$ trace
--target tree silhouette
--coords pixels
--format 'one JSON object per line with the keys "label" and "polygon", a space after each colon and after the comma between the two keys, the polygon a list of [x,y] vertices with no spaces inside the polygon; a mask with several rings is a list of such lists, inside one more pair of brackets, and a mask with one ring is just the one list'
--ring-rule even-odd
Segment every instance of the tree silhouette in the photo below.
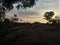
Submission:
{"label": "tree silhouette", "polygon": [[6,15],[5,14],[5,9],[1,4],[0,7],[0,22],[4,20]]}
{"label": "tree silhouette", "polygon": [[16,14],[11,18],[12,20],[10,21],[14,22],[17,22],[19,20]]}
{"label": "tree silhouette", "polygon": [[15,13],[14,17],[16,18],[17,16]]}
{"label": "tree silhouette", "polygon": [[[24,9],[25,8],[29,7],[29,8],[33,6],[35,4],[36,0],[3,0],[2,6],[3,5],[4,6],[9,10],[13,9],[14,8],[13,5],[14,3],[18,3],[19,1],[19,3],[16,7],[18,10],[20,7]],[[2,1],[1,0],[1,2],[2,2]]]}
{"label": "tree silhouette", "polygon": [[3,21],[1,20],[5,18],[5,11],[9,10],[7,11],[9,11],[13,9],[14,8],[13,4],[18,3],[17,7],[16,5],[17,10],[21,8],[23,9],[27,9],[25,8],[30,7],[28,8],[33,7],[34,3],[35,5],[36,0],[0,0],[1,5],[0,6],[0,21]]}
{"label": "tree silhouette", "polygon": [[9,24],[10,21],[7,17],[4,21],[4,23]]}
{"label": "tree silhouette", "polygon": [[52,11],[48,12],[45,12],[44,16],[46,20],[50,21],[54,15],[54,12]]}

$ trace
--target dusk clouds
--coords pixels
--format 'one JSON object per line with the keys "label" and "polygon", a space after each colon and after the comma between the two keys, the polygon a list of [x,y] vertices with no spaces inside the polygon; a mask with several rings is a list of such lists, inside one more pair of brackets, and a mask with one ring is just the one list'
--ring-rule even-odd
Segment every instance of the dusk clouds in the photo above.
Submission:
{"label": "dusk clouds", "polygon": [[33,11],[27,11],[25,12],[24,10],[23,12],[19,12],[16,14],[23,16],[30,16],[28,15],[32,16],[36,15],[37,17],[39,14],[40,13]]}
{"label": "dusk clouds", "polygon": [[44,10],[48,9],[49,11],[49,9],[53,10],[58,9],[59,5],[59,0],[38,0],[37,4],[36,5],[35,9],[42,9],[40,10],[44,9]]}

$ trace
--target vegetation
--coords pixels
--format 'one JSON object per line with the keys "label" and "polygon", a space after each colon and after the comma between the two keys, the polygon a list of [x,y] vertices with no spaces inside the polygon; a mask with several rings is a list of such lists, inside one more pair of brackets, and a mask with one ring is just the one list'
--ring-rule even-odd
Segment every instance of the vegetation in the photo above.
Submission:
{"label": "vegetation", "polygon": [[[7,18],[5,18],[6,14],[6,11],[9,11],[13,9],[13,7],[14,9],[13,4],[17,3],[19,4],[15,7],[18,9],[20,8],[25,9],[28,7],[29,8],[34,6],[36,0],[1,0],[0,3],[1,4],[0,7],[0,38],[2,38],[6,35],[10,33],[18,30],[19,29],[20,29],[20,25],[21,24],[15,22],[19,20],[18,19],[16,14],[15,13],[14,18],[11,19],[13,20],[11,20]],[[19,27],[19,28],[18,28],[18,27]]]}
{"label": "vegetation", "polygon": [[19,3],[16,7],[17,9],[22,8],[32,7],[34,5],[36,0],[4,0],[2,5],[4,6],[9,10],[13,9],[13,4],[15,3]]}
{"label": "vegetation", "polygon": [[[13,7],[14,9],[13,4],[18,3],[17,7],[16,5],[17,10],[21,8],[23,9],[27,9],[25,8],[30,7],[28,8],[33,7],[34,3],[35,5],[36,0],[1,0],[0,3],[1,3],[0,8],[0,21],[4,21],[6,15],[5,14],[6,11],[9,11],[13,9]],[[17,18],[17,20],[18,20],[18,19]]]}
{"label": "vegetation", "polygon": [[52,11],[48,12],[45,12],[44,16],[46,19],[46,20],[50,21],[48,20],[52,19],[53,15],[54,17],[54,12]]}
{"label": "vegetation", "polygon": [[6,16],[6,11],[9,11],[13,9],[13,7],[14,9],[13,4],[18,3],[17,7],[16,5],[17,10],[21,8],[24,9],[26,9],[28,7],[29,8],[34,6],[36,0],[4,0],[0,1],[1,6],[0,4],[0,40],[1,38],[0,42],[4,39],[4,35],[5,36],[16,31],[18,31],[19,28],[20,30],[20,25],[24,25],[22,24],[20,24],[15,21],[18,21],[17,15],[15,14],[13,19],[12,17],[12,20],[9,19],[4,17]]}
{"label": "vegetation", "polygon": [[[30,45],[30,44],[33,45],[34,44],[34,45],[38,45],[36,43],[41,43],[39,45],[47,45],[48,44],[50,45],[50,42],[53,43],[52,45],[55,45],[55,43],[57,43],[57,41],[59,41],[60,38],[60,32],[59,32],[60,31],[60,23],[59,23],[59,19],[57,24],[57,20],[51,18],[56,14],[53,11],[50,11],[50,12],[45,12],[44,16],[46,20],[51,23],[52,22],[52,24],[54,24],[54,25],[52,25],[48,23],[47,24],[44,24],[39,22],[29,23],[28,21],[27,23],[19,23],[15,21],[18,21],[18,19],[16,13],[13,18],[10,20],[11,19],[5,18],[6,15],[5,14],[6,11],[9,11],[12,10],[14,8],[13,5],[14,3],[18,3],[18,5],[16,7],[17,8],[17,11],[19,9],[22,8],[22,9],[26,9],[27,7],[29,8],[34,6],[35,2],[36,2],[36,0],[3,0],[3,3],[1,1],[2,5],[0,5],[0,45],[2,42],[5,45],[5,44],[8,45],[8,44],[11,45],[12,43],[14,43],[14,45],[16,45],[16,43],[18,44],[18,43],[25,43],[20,45],[21,45],[27,44],[28,45],[29,44]],[[20,21],[22,21],[22,19]],[[18,42],[20,40],[20,42]],[[11,35],[13,35],[11,36]],[[8,38],[8,37],[10,37]],[[7,40],[7,39],[9,39]],[[29,39],[31,39],[29,40]],[[31,41],[33,41],[31,42]],[[47,42],[45,43],[45,42]],[[29,43],[27,44],[27,43]],[[10,39],[9,38],[10,38]],[[13,41],[13,42],[12,41]],[[15,42],[16,41],[16,42]],[[52,42],[51,42],[52,41]],[[31,44],[32,43],[32,44]]]}
{"label": "vegetation", "polygon": [[[60,21],[57,17],[56,15],[55,19],[51,18],[55,15],[53,11],[49,11],[51,12],[45,12],[44,16],[47,21],[48,21],[47,24],[50,24],[48,23],[53,24],[57,24],[57,26],[60,22]],[[57,18],[57,19],[56,20],[56,18]]]}

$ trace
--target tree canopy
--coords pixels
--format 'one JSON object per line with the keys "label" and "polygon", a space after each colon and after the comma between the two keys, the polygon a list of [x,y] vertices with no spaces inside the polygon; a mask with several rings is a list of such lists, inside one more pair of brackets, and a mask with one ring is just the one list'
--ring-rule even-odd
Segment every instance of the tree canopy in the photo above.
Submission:
{"label": "tree canopy", "polygon": [[54,15],[54,12],[52,11],[48,12],[45,12],[44,16],[46,19],[47,20],[51,19]]}
{"label": "tree canopy", "polygon": [[[37,0],[0,0],[0,20],[4,20],[5,18],[5,12],[8,10],[9,11],[13,9],[14,8],[13,4],[17,3],[19,5],[16,6],[17,10],[21,8],[24,9],[26,9],[28,6],[28,8],[33,7],[35,3]],[[16,16],[16,15],[15,14],[15,16]]]}
{"label": "tree canopy", "polygon": [[30,7],[28,8],[33,7],[34,3],[35,5],[36,0],[1,0],[0,2],[4,2],[1,4],[6,7],[6,8],[10,10],[14,8],[13,5],[14,3],[18,3],[19,1],[19,3],[16,7],[18,10],[21,6],[21,8],[25,8]]}

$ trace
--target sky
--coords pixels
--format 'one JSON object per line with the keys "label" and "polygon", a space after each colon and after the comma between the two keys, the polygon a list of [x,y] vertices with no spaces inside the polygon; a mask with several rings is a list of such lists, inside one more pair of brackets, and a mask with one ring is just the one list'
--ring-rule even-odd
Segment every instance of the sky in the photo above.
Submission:
{"label": "sky", "polygon": [[58,8],[60,8],[59,3],[60,5],[60,0],[38,0],[34,6],[30,8],[24,9],[19,9],[17,12],[17,9],[15,7],[16,7],[18,3],[14,4],[13,3],[14,7],[14,9],[9,12],[6,13],[7,17],[9,18],[13,17],[14,14],[17,14],[19,19],[21,19],[23,20],[19,22],[37,22],[46,23],[47,22],[44,18],[44,16],[43,16],[46,11],[54,11],[56,16],[57,14],[59,17],[59,13],[60,9]]}

